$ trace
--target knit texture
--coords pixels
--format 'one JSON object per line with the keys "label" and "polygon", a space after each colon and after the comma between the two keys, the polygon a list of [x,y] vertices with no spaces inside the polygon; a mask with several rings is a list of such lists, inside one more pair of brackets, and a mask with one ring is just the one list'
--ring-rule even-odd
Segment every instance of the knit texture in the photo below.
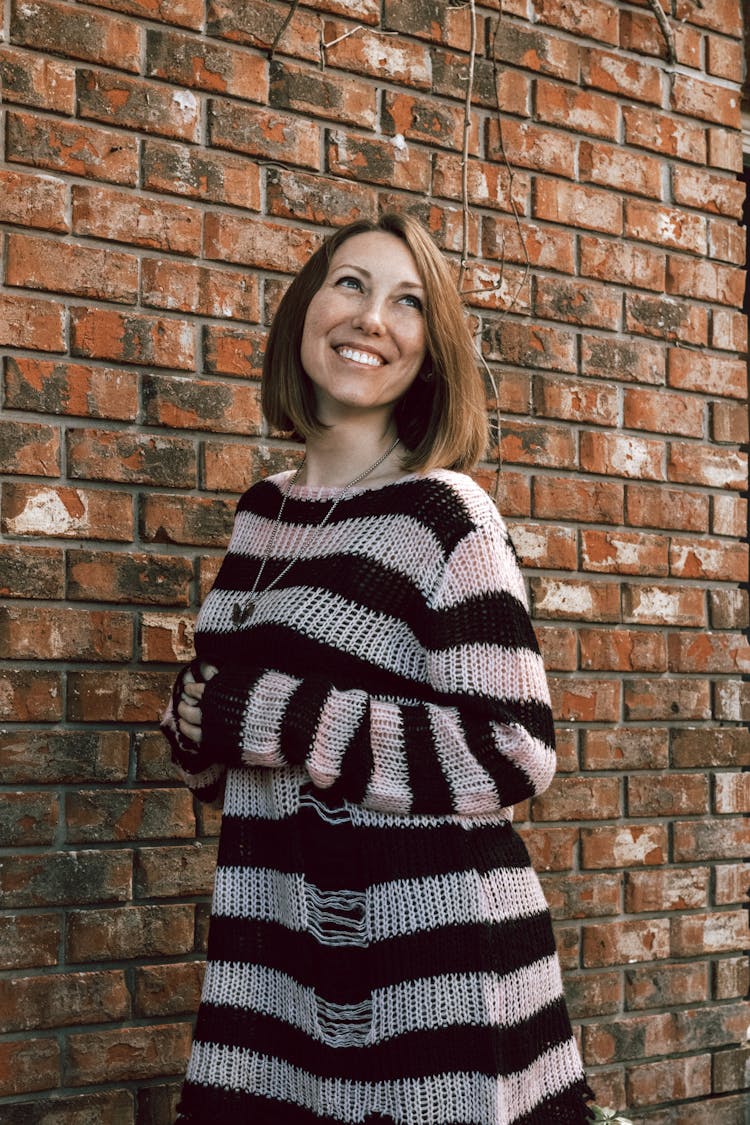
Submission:
{"label": "knit texture", "polygon": [[[548,910],[524,846],[510,824],[513,804],[546,788],[554,773],[553,729],[545,675],[526,605],[523,582],[504,523],[484,491],[460,473],[439,470],[347,496],[321,528],[335,491],[294,486],[277,525],[286,475],[259,483],[241,498],[228,554],[198,617],[196,657],[220,667],[203,695],[203,741],[198,751],[177,734],[173,703],[163,721],[181,776],[200,798],[225,801],[205,984],[178,1121],[197,1122],[231,1108],[251,1122],[390,1122],[394,1125],[573,1125],[587,1121],[587,1089],[567,1014]],[[262,591],[251,612],[251,592],[263,558]]]}

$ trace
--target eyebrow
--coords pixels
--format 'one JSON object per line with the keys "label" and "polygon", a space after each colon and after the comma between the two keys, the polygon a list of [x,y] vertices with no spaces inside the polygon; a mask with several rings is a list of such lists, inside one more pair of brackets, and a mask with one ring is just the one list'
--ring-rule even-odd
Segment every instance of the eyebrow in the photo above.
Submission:
{"label": "eyebrow", "polygon": [[[342,263],[334,267],[334,271],[345,269],[353,270],[362,274],[368,278],[372,278],[372,273],[364,267],[352,264]],[[398,284],[405,287],[424,290],[424,286],[421,281],[403,281]]]}

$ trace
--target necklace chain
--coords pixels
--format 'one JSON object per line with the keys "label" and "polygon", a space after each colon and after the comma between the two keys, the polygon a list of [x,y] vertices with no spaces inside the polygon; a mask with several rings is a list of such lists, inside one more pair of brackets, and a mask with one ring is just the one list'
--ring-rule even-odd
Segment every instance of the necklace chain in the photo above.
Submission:
{"label": "necklace chain", "polygon": [[246,603],[234,603],[232,611],[232,619],[235,626],[240,627],[252,616],[258,598],[276,586],[299,559],[312,531],[321,529],[329,522],[339,504],[351,489],[371,475],[390,455],[399,443],[400,439],[398,436],[391,445],[380,455],[376,461],[341,488],[332,499],[328,510],[319,524],[308,528],[296,554],[263,590],[258,589],[261,578],[275,546],[288,497],[293,489],[306,462],[305,457],[296,470],[289,484],[283,493],[279,510],[275,519],[268,545]]}

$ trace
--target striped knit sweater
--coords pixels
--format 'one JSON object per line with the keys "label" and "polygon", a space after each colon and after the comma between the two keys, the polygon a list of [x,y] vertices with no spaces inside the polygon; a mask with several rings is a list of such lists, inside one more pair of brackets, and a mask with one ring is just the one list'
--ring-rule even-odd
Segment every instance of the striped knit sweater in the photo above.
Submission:
{"label": "striped knit sweater", "polygon": [[[545,676],[526,606],[523,582],[504,523],[486,494],[462,474],[439,470],[348,495],[321,528],[336,490],[291,488],[281,524],[276,523],[286,476],[262,481],[241,498],[228,554],[197,621],[196,657],[220,667],[202,696],[203,738],[198,752],[178,735],[172,707],[162,724],[185,782],[204,800],[226,793],[205,987],[179,1121],[197,1122],[231,1108],[255,1122],[392,1122],[401,1125],[546,1125],[585,1122],[586,1087],[568,1021],[546,904],[525,850],[509,824],[513,804],[547,787],[554,772],[553,729]],[[250,594],[264,557],[260,596],[249,614]]]}

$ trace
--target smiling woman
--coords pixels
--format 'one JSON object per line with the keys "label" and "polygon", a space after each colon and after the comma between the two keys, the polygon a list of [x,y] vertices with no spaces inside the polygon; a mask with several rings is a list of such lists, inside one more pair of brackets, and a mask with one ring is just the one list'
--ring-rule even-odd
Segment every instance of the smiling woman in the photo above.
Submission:
{"label": "smiling woman", "polygon": [[241,498],[229,551],[198,618],[195,661],[180,672],[163,726],[186,784],[203,800],[223,800],[224,812],[203,996],[178,1121],[194,1125],[226,1116],[260,1125],[580,1125],[590,1119],[588,1090],[569,1023],[547,905],[523,844],[512,828],[512,805],[546,788],[554,773],[554,738],[545,673],[527,610],[524,585],[504,523],[488,496],[462,471],[477,462],[486,441],[484,397],[469,334],[449,269],[427,234],[410,218],[389,216],[340,230],[314,255],[288,289],[272,328],[264,368],[264,404],[270,423],[306,442],[302,466],[256,484]]}

